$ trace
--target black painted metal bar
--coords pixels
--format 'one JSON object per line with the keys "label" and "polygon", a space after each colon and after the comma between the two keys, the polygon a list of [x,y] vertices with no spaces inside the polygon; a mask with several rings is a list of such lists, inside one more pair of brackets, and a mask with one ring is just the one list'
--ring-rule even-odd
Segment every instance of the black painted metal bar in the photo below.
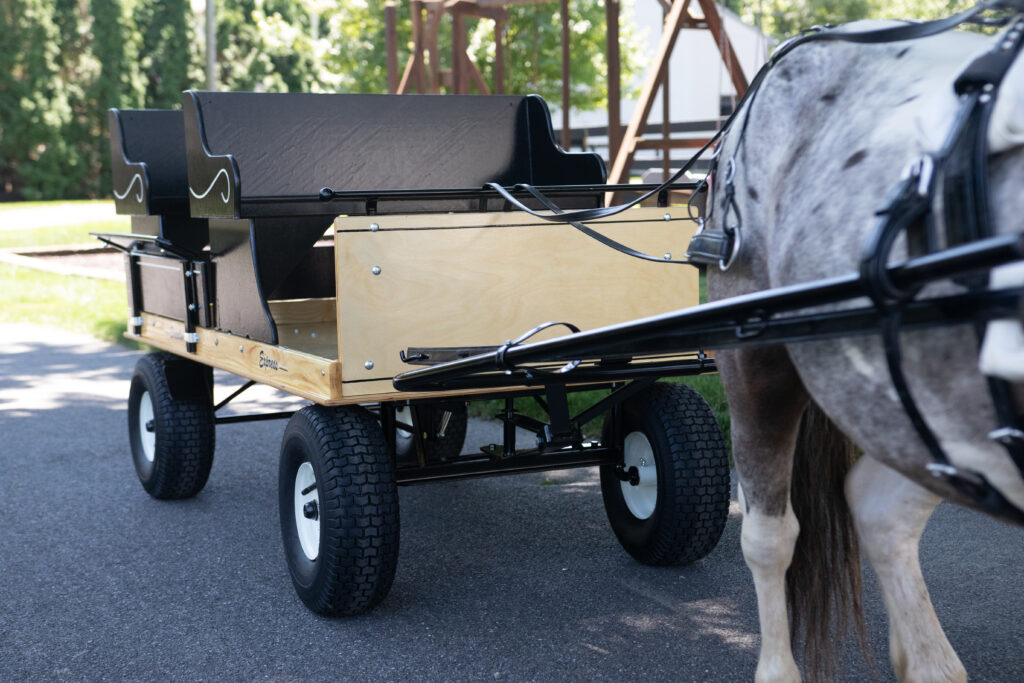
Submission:
{"label": "black painted metal bar", "polygon": [[[305,195],[277,195],[245,196],[242,202],[247,204],[307,203],[343,201],[394,200],[436,200],[490,198],[497,199],[501,197],[496,191],[489,188],[479,187],[472,188],[355,190],[337,191],[325,188],[317,194]],[[660,187],[656,184],[587,184],[585,185],[555,185],[539,186],[535,188],[550,197],[619,191],[641,193]],[[695,190],[698,184],[694,181],[675,183],[667,189],[674,190]],[[509,185],[506,190],[515,196],[529,198],[532,194]]]}
{"label": "black painted metal bar", "polygon": [[289,418],[293,415],[295,411],[288,411],[284,412],[275,412],[269,413],[231,416],[215,417],[215,424],[227,424],[249,422],[264,421]]}
{"label": "black painted metal bar", "polygon": [[[843,311],[814,312],[815,307],[853,300],[867,295],[859,275],[854,274],[753,293],[656,316],[545,341],[508,348],[501,354],[491,353],[400,374],[394,380],[395,388],[406,391],[470,385],[458,381],[482,375],[477,381],[497,380],[492,373],[503,373],[509,380],[524,379],[531,370],[517,367],[526,364],[637,357],[740,346],[803,341],[877,331],[878,311],[872,306]],[[897,286],[910,289],[935,281],[993,267],[1024,258],[1024,233],[986,239],[887,267],[888,276]],[[974,320],[980,315],[999,316],[1019,300],[1020,291],[1014,290],[1002,293],[982,292],[912,302],[905,307],[905,327],[942,325],[954,321]],[[573,382],[574,371],[561,375],[563,382]],[[793,314],[809,308],[813,312]],[[545,374],[545,383],[553,380]],[[781,313],[788,317],[775,319]]]}
{"label": "black painted metal bar", "polygon": [[517,473],[545,471],[614,464],[618,461],[619,454],[617,450],[603,447],[592,447],[567,452],[543,453],[536,451],[522,452],[514,456],[500,461],[486,460],[432,466],[425,468],[400,468],[396,470],[396,480],[399,485],[404,485]]}
{"label": "black painted metal bar", "polygon": [[249,380],[214,407],[214,412],[218,411],[239,395],[256,384],[255,380]]}
{"label": "black painted metal bar", "polygon": [[638,393],[652,384],[655,380],[651,377],[634,381],[614,390],[606,397],[574,417],[573,421],[581,427],[592,420],[602,415],[615,406],[619,405],[628,398]]}

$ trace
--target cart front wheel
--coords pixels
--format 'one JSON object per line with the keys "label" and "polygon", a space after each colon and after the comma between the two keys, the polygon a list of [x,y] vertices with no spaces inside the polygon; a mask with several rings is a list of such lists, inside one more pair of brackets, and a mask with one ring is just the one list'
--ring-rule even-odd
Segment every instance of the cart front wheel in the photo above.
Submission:
{"label": "cart front wheel", "polygon": [[212,377],[209,367],[167,353],[153,353],[142,357],[137,363],[130,386],[128,410],[129,436],[134,465],[142,485],[149,494],[158,499],[180,499],[194,496],[206,485],[212,465],[215,441],[214,417],[211,397]]}
{"label": "cart front wheel", "polygon": [[[619,464],[601,467],[601,483],[606,512],[615,535],[626,550],[638,561],[651,565],[687,564],[704,557],[715,547],[724,529],[728,513],[730,487],[728,460],[721,433],[711,409],[698,393],[685,385],[658,382],[626,402],[621,407],[620,447],[624,456]],[[606,423],[605,438],[610,439],[614,431],[610,420]]]}
{"label": "cart front wheel", "polygon": [[284,433],[279,470],[279,507],[285,556],[296,592],[310,610],[328,616],[351,616],[370,610],[386,597],[395,576],[399,543],[399,513],[394,471],[376,415],[356,406],[333,409],[315,405],[304,408],[292,417]]}

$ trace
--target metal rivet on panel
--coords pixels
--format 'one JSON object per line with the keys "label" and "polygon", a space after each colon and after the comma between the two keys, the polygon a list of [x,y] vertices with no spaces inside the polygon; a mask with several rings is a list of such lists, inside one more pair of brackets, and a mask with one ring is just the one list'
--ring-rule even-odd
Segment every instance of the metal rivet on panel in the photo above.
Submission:
{"label": "metal rivet on panel", "polygon": [[379,224],[375,223],[371,223],[370,226],[370,230],[374,232],[378,231],[379,229]]}
{"label": "metal rivet on panel", "polygon": [[665,213],[663,216],[663,220],[665,221],[669,221],[671,220],[671,216],[669,213]]}
{"label": "metal rivet on panel", "polygon": [[366,361],[364,364],[365,369],[370,370],[374,369],[374,365],[373,361]]}
{"label": "metal rivet on panel", "polygon": [[381,268],[378,266],[373,266],[371,270],[374,276],[375,275],[379,275],[381,272]]}

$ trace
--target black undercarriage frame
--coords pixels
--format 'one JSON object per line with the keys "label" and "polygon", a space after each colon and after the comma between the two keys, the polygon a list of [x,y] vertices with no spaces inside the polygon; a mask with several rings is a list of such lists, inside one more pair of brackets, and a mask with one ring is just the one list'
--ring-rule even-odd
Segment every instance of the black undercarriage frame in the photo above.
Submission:
{"label": "black undercarriage frame", "polygon": [[[626,323],[534,343],[510,343],[490,349],[408,349],[403,358],[411,365],[427,365],[395,376],[394,387],[404,392],[452,392],[442,398],[390,401],[364,406],[379,416],[389,453],[396,454],[396,427],[415,434],[415,461],[396,463],[397,483],[406,484],[516,472],[539,471],[621,463],[620,410],[622,403],[658,379],[715,372],[715,361],[703,350],[790,343],[879,333],[885,314],[869,301],[870,285],[860,273],[756,293]],[[415,425],[398,423],[395,411],[402,405],[432,405],[490,398],[504,399],[504,408],[497,417],[504,423],[502,444],[485,447],[480,453],[463,455],[441,462],[427,462],[424,443],[435,436]],[[975,274],[1024,258],[1024,233],[979,240],[886,267],[887,281],[910,294],[930,283]],[[1022,289],[970,290],[946,296],[914,298],[903,305],[903,329],[915,329],[1020,317]],[[568,393],[603,388],[609,394],[575,416],[570,414]],[[543,423],[515,411],[514,398],[533,397],[549,418]],[[607,414],[603,443],[584,439],[582,425]],[[292,412],[216,417],[217,424],[287,418]],[[518,448],[516,428],[532,432],[537,443],[529,448]],[[214,407],[219,410],[254,383],[249,382]],[[404,192],[427,205],[444,191],[425,196]],[[138,243],[130,247],[109,235],[108,240],[126,251],[141,250]],[[185,317],[191,332],[197,320],[191,310]],[[822,311],[820,307],[847,303],[844,309]],[[668,192],[662,192],[658,204],[665,205]],[[477,393],[492,389],[493,395]],[[690,183],[678,189],[693,189]]]}

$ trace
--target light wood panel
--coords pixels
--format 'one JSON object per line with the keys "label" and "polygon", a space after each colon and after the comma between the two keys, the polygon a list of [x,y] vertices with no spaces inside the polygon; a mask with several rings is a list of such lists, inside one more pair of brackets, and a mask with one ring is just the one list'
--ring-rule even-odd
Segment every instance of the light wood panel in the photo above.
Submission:
{"label": "light wood panel", "polygon": [[196,354],[190,354],[185,351],[184,323],[144,312],[141,335],[134,335],[129,332],[126,337],[176,354],[288,392],[322,404],[336,403],[341,397],[340,364],[334,359],[319,357],[291,348],[266,344],[200,327]]}
{"label": "light wood panel", "polygon": [[[698,302],[697,269],[681,265],[642,261],[614,251],[565,224],[548,222],[517,213],[501,213],[339,218],[335,223],[338,295],[338,335],[344,396],[385,391],[394,375],[410,368],[399,359],[399,352],[410,347],[450,347],[498,345],[546,321],[559,319],[586,330],[694,305]],[[695,227],[683,207],[634,209],[612,218],[589,224],[612,238],[648,253],[682,258]],[[535,340],[566,334],[564,327],[540,334]]]}

